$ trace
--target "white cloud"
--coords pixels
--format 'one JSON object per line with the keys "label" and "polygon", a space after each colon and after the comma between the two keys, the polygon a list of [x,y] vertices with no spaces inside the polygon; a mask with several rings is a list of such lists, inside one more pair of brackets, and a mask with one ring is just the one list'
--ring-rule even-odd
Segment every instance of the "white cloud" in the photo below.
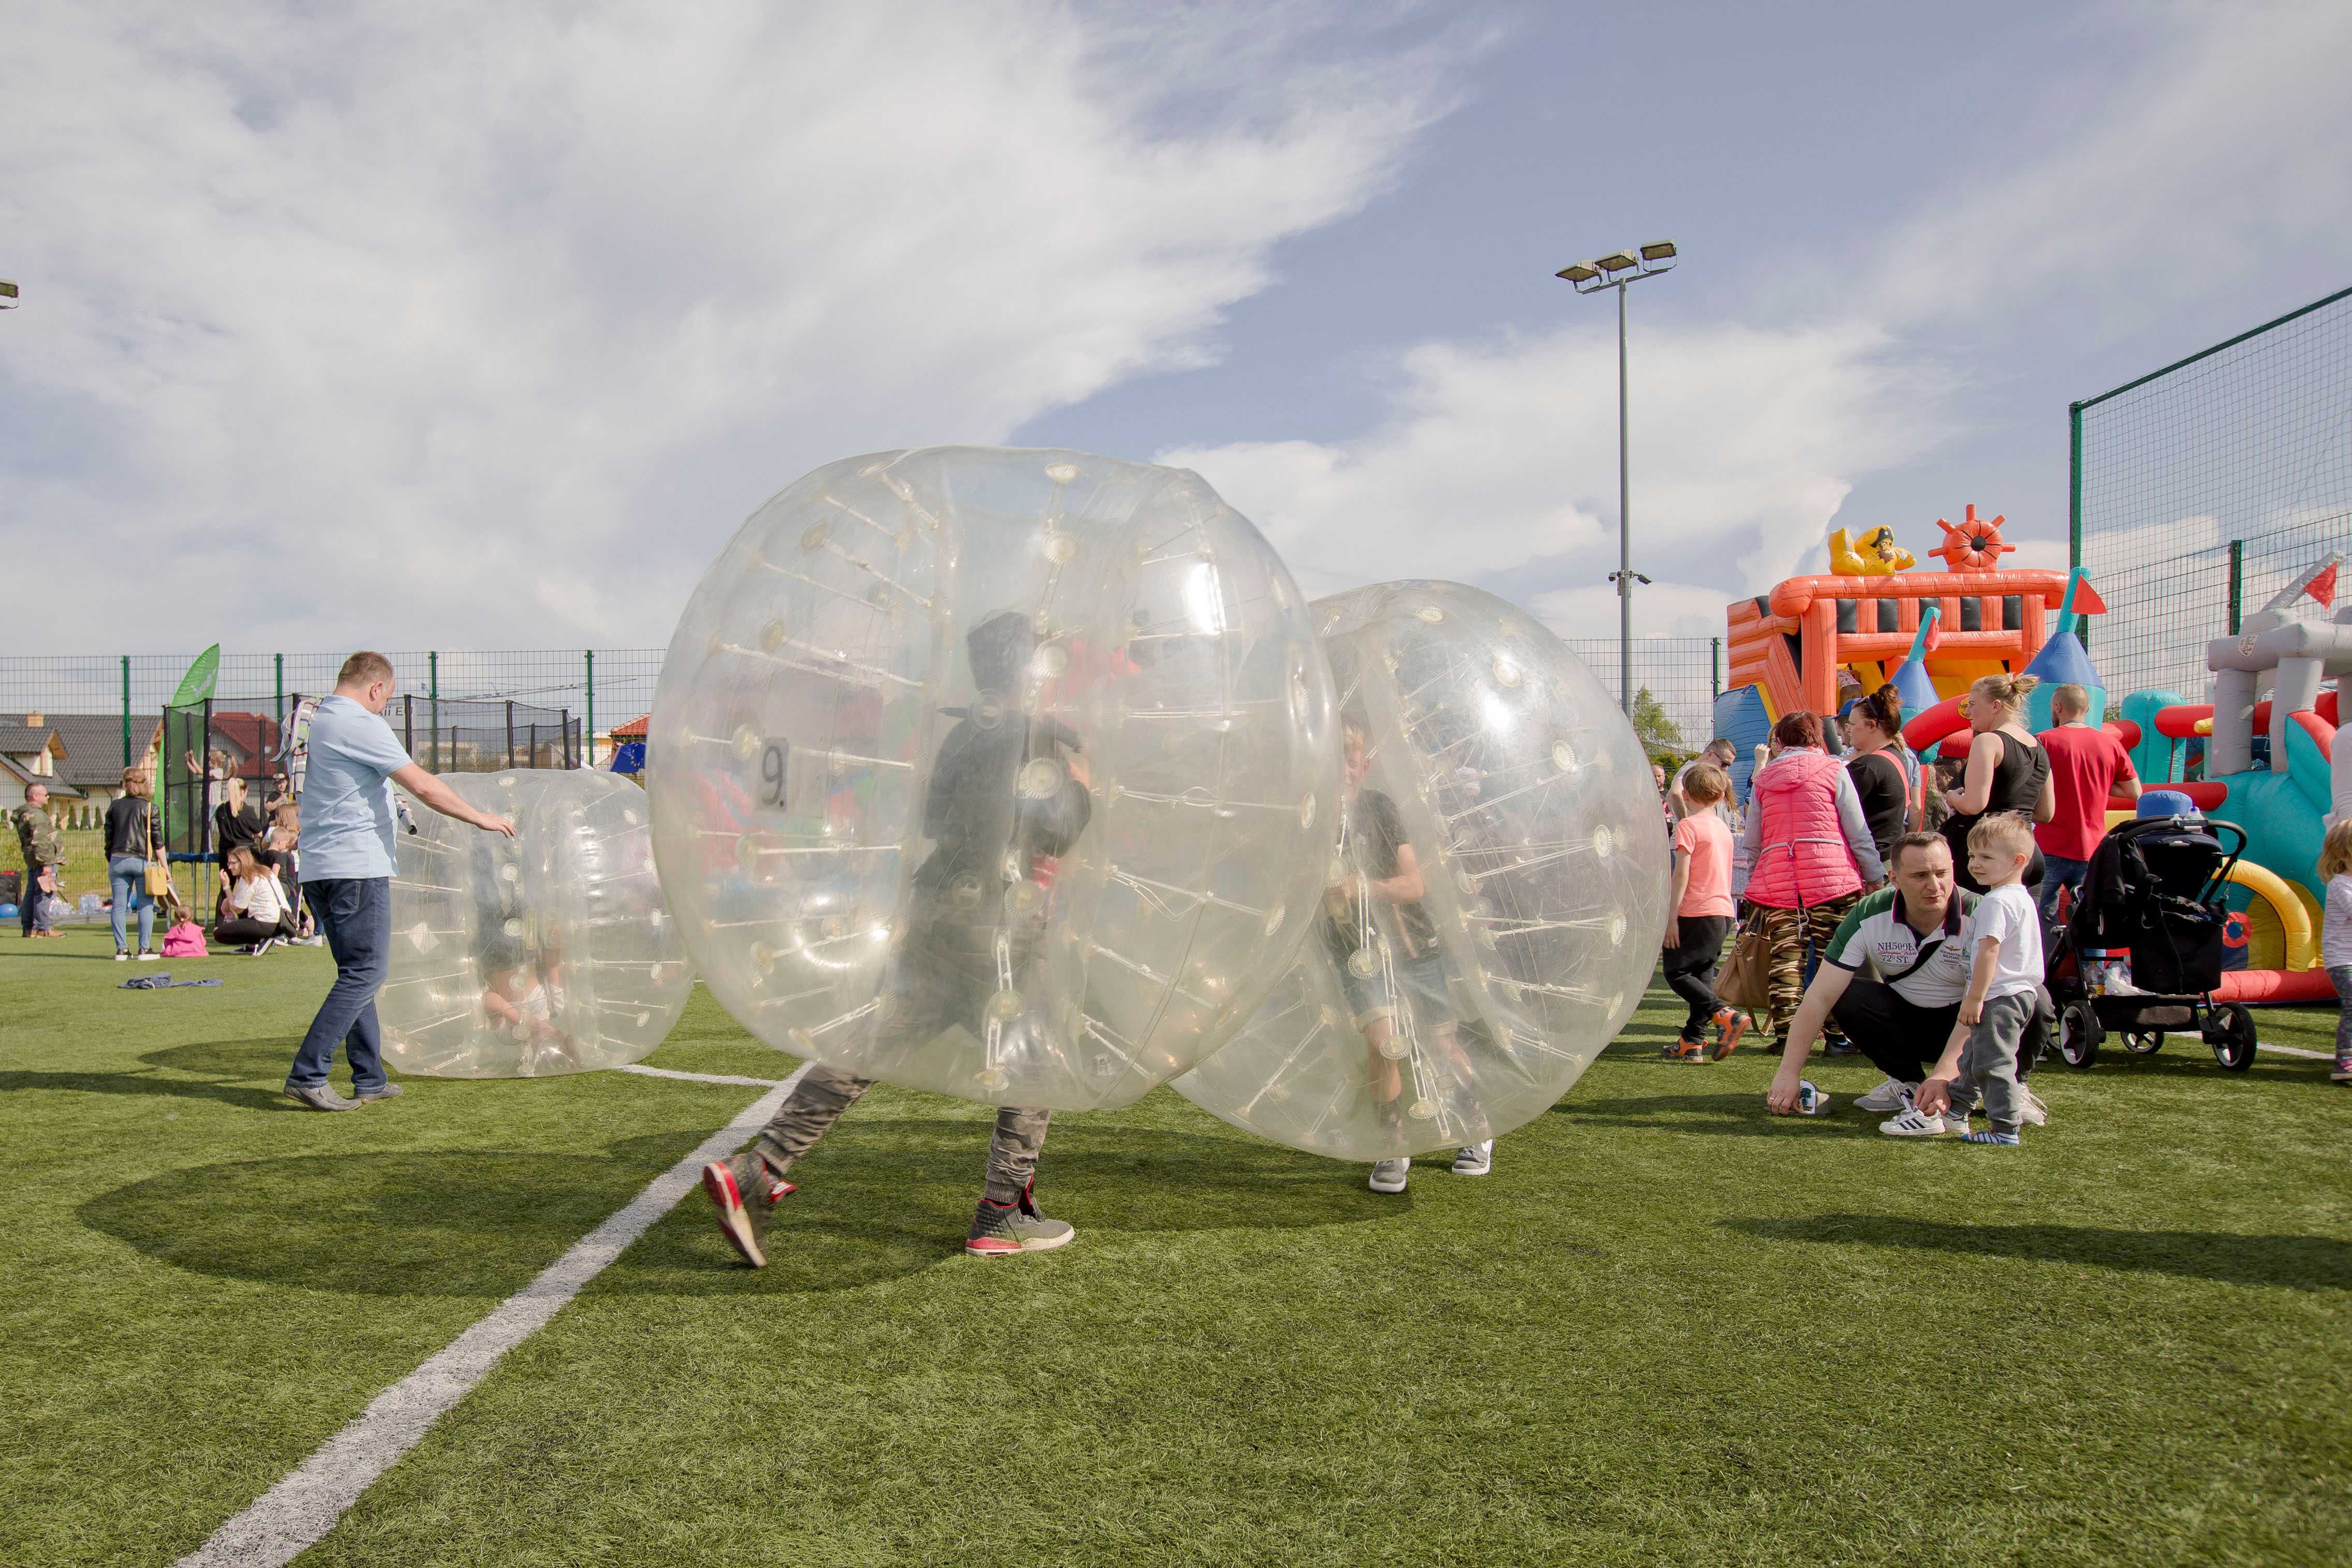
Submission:
{"label": "white cloud", "polygon": [[261,5],[20,7],[0,68],[13,163],[0,203],[26,308],[8,318],[0,403],[20,440],[0,458],[0,541],[26,580],[54,584],[27,633],[51,643],[111,646],[132,601],[142,641],[565,643],[662,641],[692,579],[751,505],[814,463],[878,446],[1001,438],[1024,420],[1146,370],[1203,361],[1223,308],[1266,285],[1271,246],[1360,207],[1436,106],[1428,58],[1219,73],[1209,58],[1157,58],[1063,6],[844,3],[779,9],[739,0],[711,6],[405,6],[311,15]]}
{"label": "white cloud", "polygon": [[2065,84],[2064,110],[2048,114],[2026,156],[1964,188],[1930,194],[1916,216],[1895,233],[1876,268],[1874,310],[1890,320],[1919,321],[2060,307],[2077,334],[2109,321],[2137,329],[2166,302],[2207,293],[2271,254],[2317,237],[2339,240],[2352,199],[2352,102],[2344,90],[2346,60],[2352,59],[2352,5],[2323,0],[2315,4],[2180,5],[2109,15],[2110,35],[2100,63],[2110,68],[2128,28],[2150,28],[2153,44],[2144,63],[2125,77]]}
{"label": "white cloud", "polygon": [[[1617,420],[1614,335],[1580,329],[1482,349],[1428,343],[1405,355],[1392,421],[1343,447],[1300,442],[1253,443],[1162,453],[1160,460],[1197,469],[1270,535],[1310,589],[1405,576],[1476,578],[1557,557],[1562,574],[1597,584],[1616,565]],[[1640,330],[1631,373],[1635,568],[1662,580],[1717,573],[1758,589],[1788,574],[1824,535],[1856,475],[1905,459],[1928,438],[1917,412],[1936,392],[1933,374],[1890,364],[1878,334],[1863,328],[1659,328]],[[1649,588],[1675,626],[1691,619],[1690,594],[1713,593],[1719,625],[1723,590],[1687,589],[1684,598]],[[1643,615],[1637,636],[1665,630]]]}

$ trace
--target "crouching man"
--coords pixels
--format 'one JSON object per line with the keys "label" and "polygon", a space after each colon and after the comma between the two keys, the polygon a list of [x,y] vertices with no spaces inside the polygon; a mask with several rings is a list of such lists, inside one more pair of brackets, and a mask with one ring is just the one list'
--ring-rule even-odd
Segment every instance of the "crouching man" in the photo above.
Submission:
{"label": "crouching man", "polygon": [[[1941,1055],[1956,1026],[1970,979],[1971,957],[1962,938],[1964,921],[1978,897],[1957,887],[1949,847],[1937,834],[1911,833],[1895,841],[1891,868],[1892,886],[1859,900],[1839,925],[1790,1025],[1790,1043],[1766,1096],[1773,1115],[1796,1115],[1806,1058],[1830,1018],[1885,1076],[1885,1081],[1855,1102],[1858,1110],[1915,1116],[1914,1095]],[[2031,1027],[2020,1058],[2021,1077],[2042,1043],[2039,1022]],[[2045,1107],[2027,1089],[2023,1119],[2037,1125],[2045,1121]],[[1878,977],[1862,977],[1866,963]]]}

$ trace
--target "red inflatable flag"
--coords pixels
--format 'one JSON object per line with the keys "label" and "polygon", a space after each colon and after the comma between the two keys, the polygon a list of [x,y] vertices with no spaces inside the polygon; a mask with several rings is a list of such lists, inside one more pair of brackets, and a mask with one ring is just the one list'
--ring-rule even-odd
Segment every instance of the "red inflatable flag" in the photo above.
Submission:
{"label": "red inflatable flag", "polygon": [[2325,570],[2311,579],[2305,586],[2305,592],[2324,606],[2331,608],[2336,583],[2337,564],[2332,562]]}
{"label": "red inflatable flag", "polygon": [[2108,613],[2107,607],[2086,577],[2078,577],[2074,601],[2074,612],[2079,615],[2101,615]]}

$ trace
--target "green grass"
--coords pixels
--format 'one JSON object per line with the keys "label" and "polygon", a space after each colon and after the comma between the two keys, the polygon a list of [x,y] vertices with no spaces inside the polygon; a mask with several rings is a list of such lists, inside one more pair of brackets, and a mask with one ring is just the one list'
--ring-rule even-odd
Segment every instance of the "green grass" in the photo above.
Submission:
{"label": "green grass", "polygon": [[[1056,1121],[1040,1190],[1081,1237],[1062,1253],[994,1264],[958,1255],[983,1153],[984,1110],[880,1089],[801,1168],[764,1273],[735,1268],[693,1197],[447,1415],[304,1563],[2135,1563],[2345,1562],[2352,1521],[2352,1097],[2317,1062],[2271,1055],[2233,1077],[2191,1043],[2079,1075],[2041,1068],[2053,1124],[2020,1152],[1891,1142],[1843,1102],[1875,1076],[1845,1061],[1813,1064],[1841,1105],[1826,1121],[1773,1122],[1759,1110],[1767,1058],[1681,1067],[1652,1057],[1675,1017],[1663,992],[1555,1111],[1504,1141],[1484,1182],[1420,1166],[1403,1199],[1366,1193],[1361,1172],[1253,1142],[1162,1092],[1123,1112]],[[100,932],[0,948],[0,1563],[170,1563],[750,1100],[755,1091],[605,1074],[531,1083],[409,1081],[406,1099],[344,1118],[297,1112],[274,1093],[329,968],[316,950],[166,967],[226,978],[221,989],[125,994]],[[656,1065],[778,1077],[787,1066],[699,995]],[[2323,1048],[2333,1012],[2262,1013],[2265,1040]]]}

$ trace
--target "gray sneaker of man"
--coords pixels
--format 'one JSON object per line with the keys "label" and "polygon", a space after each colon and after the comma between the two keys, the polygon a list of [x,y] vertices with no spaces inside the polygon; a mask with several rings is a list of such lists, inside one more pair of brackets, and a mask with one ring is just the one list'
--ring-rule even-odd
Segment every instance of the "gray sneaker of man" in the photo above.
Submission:
{"label": "gray sneaker of man", "polygon": [[358,1109],[360,1102],[339,1096],[329,1085],[302,1086],[288,1082],[282,1091],[289,1097],[311,1109],[321,1111],[346,1111]]}
{"label": "gray sneaker of man", "polygon": [[399,1084],[388,1082],[373,1088],[359,1089],[355,1096],[355,1102],[362,1104],[401,1096],[405,1090]]}
{"label": "gray sneaker of man", "polygon": [[994,1204],[983,1196],[978,1205],[966,1243],[967,1255],[985,1257],[1003,1256],[1057,1248],[1074,1239],[1076,1230],[1068,1223],[1044,1217],[1034,1205],[1033,1182],[1012,1205]]}

